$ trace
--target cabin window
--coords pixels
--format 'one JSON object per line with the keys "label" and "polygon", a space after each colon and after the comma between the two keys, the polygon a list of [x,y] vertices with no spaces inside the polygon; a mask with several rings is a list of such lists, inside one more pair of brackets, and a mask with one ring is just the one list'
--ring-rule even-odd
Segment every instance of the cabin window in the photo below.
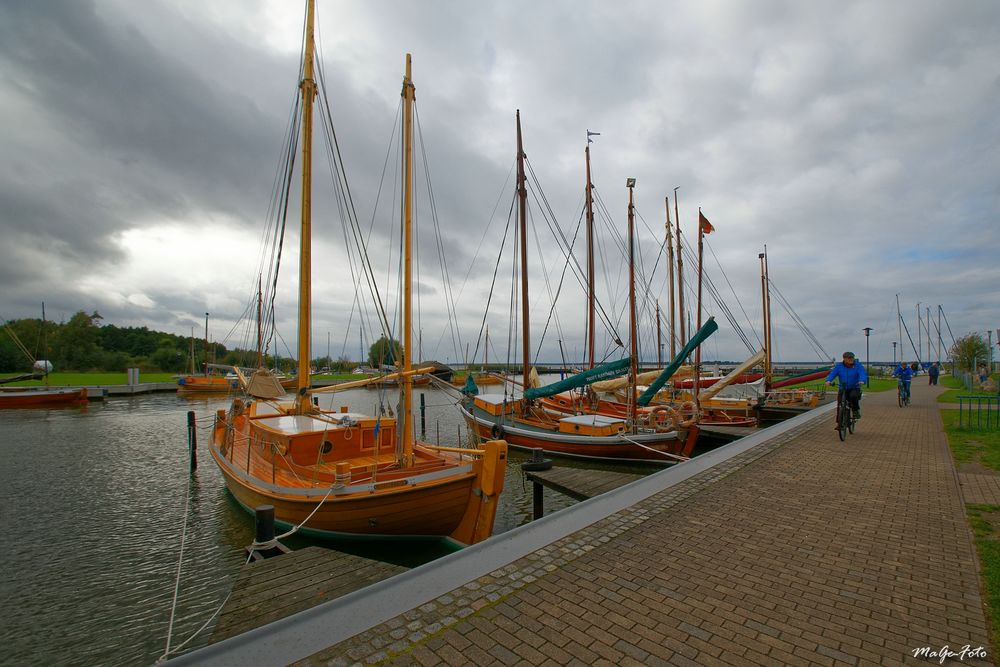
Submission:
{"label": "cabin window", "polygon": [[333,443],[328,440],[324,440],[321,446],[321,454],[328,454],[332,451],[333,447]]}

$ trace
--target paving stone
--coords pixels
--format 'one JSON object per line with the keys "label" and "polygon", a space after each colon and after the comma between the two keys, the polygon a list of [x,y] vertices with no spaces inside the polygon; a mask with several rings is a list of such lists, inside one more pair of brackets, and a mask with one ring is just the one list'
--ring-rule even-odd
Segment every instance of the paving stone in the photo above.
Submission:
{"label": "paving stone", "polygon": [[[939,387],[915,386],[911,407],[898,409],[893,392],[865,395],[865,416],[844,443],[838,440],[829,413],[711,468],[434,600],[385,624],[391,630],[419,620],[422,630],[438,633],[414,647],[410,662],[456,664],[460,657],[512,664],[766,664],[904,664],[912,660],[912,649],[926,645],[989,646],[973,547],[962,500],[1000,503],[1000,476],[956,474],[935,402]],[[315,661],[376,655],[377,633],[373,629],[311,657]],[[995,486],[997,496],[982,496]]]}

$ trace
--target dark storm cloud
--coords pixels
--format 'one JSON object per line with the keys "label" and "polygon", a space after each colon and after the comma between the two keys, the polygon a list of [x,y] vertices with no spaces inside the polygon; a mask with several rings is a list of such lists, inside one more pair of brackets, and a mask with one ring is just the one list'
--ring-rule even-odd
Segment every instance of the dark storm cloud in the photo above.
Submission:
{"label": "dark storm cloud", "polygon": [[242,214],[244,184],[260,177],[257,165],[272,162],[275,144],[260,140],[260,128],[279,124],[248,103],[232,103],[232,92],[212,83],[210,72],[189,69],[149,43],[138,31],[126,24],[114,25],[101,19],[96,4],[84,2],[24,3],[6,4],[0,23],[0,61],[13,94],[42,116],[32,144],[36,151],[17,151],[9,158],[13,164],[22,163],[34,173],[9,173],[2,192],[7,210],[1,224],[60,240],[68,250],[56,252],[76,262],[115,261],[119,256],[108,236],[142,219],[183,217],[195,211],[214,208]]}
{"label": "dark storm cloud", "polygon": [[[988,327],[999,309],[995,249],[1000,243],[1000,126],[995,109],[1000,108],[1000,8],[979,0],[955,7],[929,2],[844,3],[833,7],[784,2],[612,5],[563,1],[547,3],[320,3],[320,34],[330,99],[362,226],[367,229],[382,187],[370,248],[387,303],[395,300],[395,282],[382,276],[398,252],[398,205],[391,196],[396,168],[390,151],[388,179],[380,185],[406,51],[413,53],[420,123],[448,268],[464,338],[476,337],[486,299],[494,291],[491,327],[506,331],[511,261],[505,257],[496,287],[489,284],[513,193],[514,111],[521,108],[533,190],[541,187],[568,236],[578,223],[583,189],[584,131],[602,131],[593,148],[595,181],[619,235],[624,234],[625,176],[638,177],[637,207],[654,234],[640,232],[647,262],[662,239],[663,197],[679,184],[685,234],[692,234],[699,204],[718,229],[708,240],[752,321],[760,320],[757,252],[768,243],[774,282],[834,354],[867,325],[882,330],[899,291],[907,312],[917,300],[953,309],[955,333]],[[185,331],[200,310],[235,319],[244,305],[253,258],[238,256],[222,235],[198,269],[201,279],[178,285],[177,275],[142,275],[141,285],[123,285],[115,272],[131,265],[133,249],[122,244],[123,232],[172,223],[181,235],[210,225],[253,240],[259,234],[289,109],[296,91],[299,3],[118,3],[6,2],[0,12],[0,229],[10,242],[0,246],[0,279],[18,286],[0,301],[0,313],[28,314],[45,295],[69,309],[99,307],[108,319]],[[316,329],[343,338],[355,296],[342,254],[343,235],[320,159],[316,187],[317,285]],[[425,339],[446,346],[447,315],[426,185],[420,180],[417,197]],[[541,249],[530,239],[533,321],[544,327],[549,298],[542,271],[556,284],[565,261],[531,201]],[[602,226],[599,293],[610,313],[621,313],[623,261],[609,232]],[[567,348],[580,347],[582,290],[568,274],[559,312]],[[784,358],[813,357],[786,315],[778,313]],[[738,357],[742,348],[725,324],[717,343],[720,356]],[[71,287],[51,276],[68,273],[102,279]],[[550,332],[542,358],[559,355]],[[879,338],[883,356],[892,354],[889,337]],[[295,317],[293,297],[284,306],[288,323]],[[281,277],[288,282],[295,265],[290,256]],[[716,283],[726,282],[717,267],[708,263]]]}

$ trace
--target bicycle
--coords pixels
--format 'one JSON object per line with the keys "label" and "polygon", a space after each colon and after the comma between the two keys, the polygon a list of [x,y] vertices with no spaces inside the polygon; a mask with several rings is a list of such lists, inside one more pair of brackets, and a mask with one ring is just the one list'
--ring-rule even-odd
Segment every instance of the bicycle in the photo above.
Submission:
{"label": "bicycle", "polygon": [[897,384],[897,401],[900,408],[910,405],[910,392],[908,388],[904,386],[904,380],[899,380]]}
{"label": "bicycle", "polygon": [[857,419],[847,400],[846,391],[842,388],[838,388],[838,394],[836,416],[836,430],[841,441],[845,440],[848,433],[854,434]]}

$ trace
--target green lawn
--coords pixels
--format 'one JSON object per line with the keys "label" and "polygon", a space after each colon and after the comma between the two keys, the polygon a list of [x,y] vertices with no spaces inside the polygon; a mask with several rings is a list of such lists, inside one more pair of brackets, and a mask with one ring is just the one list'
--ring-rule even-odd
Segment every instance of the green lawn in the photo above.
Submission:
{"label": "green lawn", "polygon": [[978,553],[986,601],[989,612],[991,630],[990,637],[994,656],[1000,646],[1000,529],[1000,506],[992,505],[970,505],[966,506],[968,519],[973,532],[975,545]]}
{"label": "green lawn", "polygon": [[[978,553],[981,573],[990,623],[990,639],[994,656],[1000,648],[1000,506],[968,504],[966,508],[968,521],[974,537],[974,542]],[[959,410],[941,410],[942,421],[956,464],[975,463],[1000,471],[1000,430],[978,431],[958,427]],[[954,383],[958,381],[949,377]]]}
{"label": "green lawn", "polygon": [[[949,389],[938,396],[937,401],[943,403],[958,403],[958,396],[992,396],[997,394],[983,392],[975,388],[971,392],[967,390],[959,379],[949,375],[947,376],[942,375],[938,382]],[[995,374],[992,379],[997,383],[997,377]]]}
{"label": "green lawn", "polygon": [[312,375],[310,379],[323,381],[336,380],[358,380],[367,378],[368,376],[364,374],[340,373],[336,373],[334,374],[330,374]]}
{"label": "green lawn", "polygon": [[[863,387],[863,392],[879,392],[896,389],[896,380],[892,378],[870,377],[870,386]],[[788,388],[804,388],[809,391],[814,391],[819,392],[828,389],[822,381],[818,382],[814,381],[801,385],[797,385]],[[776,377],[775,381],[781,379]]]}
{"label": "green lawn", "polygon": [[[49,375],[48,384],[52,386],[84,386],[107,385],[127,385],[127,373],[104,373],[100,372],[84,373],[56,372]],[[178,374],[155,372],[140,373],[140,382],[145,383],[175,382]],[[6,386],[42,386],[46,383],[42,380],[30,380],[10,384]],[[7,374],[7,378],[18,374]]]}
{"label": "green lawn", "polygon": [[870,386],[865,388],[865,392],[882,392],[891,390],[894,391],[897,386],[896,378],[870,377]]}
{"label": "green lawn", "polygon": [[968,463],[977,463],[1000,472],[1000,430],[974,430],[967,428],[958,428],[959,410],[941,410],[942,423],[949,442],[950,447],[957,464]]}

